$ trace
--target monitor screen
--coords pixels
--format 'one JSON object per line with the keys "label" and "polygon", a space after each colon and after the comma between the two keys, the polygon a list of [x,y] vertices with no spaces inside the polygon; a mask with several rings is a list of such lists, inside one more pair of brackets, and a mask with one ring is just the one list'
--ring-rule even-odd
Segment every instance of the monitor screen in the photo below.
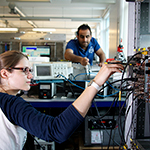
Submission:
{"label": "monitor screen", "polygon": [[22,52],[28,56],[29,57],[38,57],[43,56],[50,57],[50,45],[42,46],[37,46],[39,45],[34,46],[24,45],[22,47]]}
{"label": "monitor screen", "polygon": [[46,80],[49,79],[47,80],[54,78],[53,65],[48,63],[44,63],[36,64],[37,63],[33,64],[33,79],[36,80]]}
{"label": "monitor screen", "polygon": [[37,66],[37,76],[51,76],[51,72],[50,67],[52,66]]}

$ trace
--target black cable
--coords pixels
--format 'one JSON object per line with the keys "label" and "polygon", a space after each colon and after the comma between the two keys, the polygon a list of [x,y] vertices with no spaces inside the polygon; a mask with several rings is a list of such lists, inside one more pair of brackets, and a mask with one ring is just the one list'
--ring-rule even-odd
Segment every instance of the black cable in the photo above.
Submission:
{"label": "black cable", "polygon": [[[129,97],[133,92],[132,91],[129,93],[128,94],[120,110],[119,109],[119,113],[120,115],[122,111],[125,106],[126,102]],[[124,121],[123,127],[122,131],[124,131],[125,127],[125,119]],[[118,119],[119,119],[119,118],[118,117]],[[119,122],[119,121],[118,120],[118,122]]]}
{"label": "black cable", "polygon": [[[121,114],[123,107],[121,107],[121,101],[119,101],[119,110],[121,110],[121,112],[119,113],[119,117],[120,119],[119,119],[120,121],[119,121],[121,126],[120,126],[121,127],[120,130],[121,130],[122,135],[121,135],[121,140],[122,140],[122,142],[121,142],[122,145],[122,142],[125,143],[125,140],[123,136],[123,129],[124,129],[124,127],[122,128],[122,125],[121,125],[122,123],[121,123],[122,121],[121,121]],[[129,65],[129,63],[136,55],[141,54],[141,52],[139,52],[134,55],[129,60],[124,69],[123,74],[122,74],[122,77],[120,81],[121,81],[121,85],[120,85],[120,91],[122,91],[122,85],[123,85],[123,81],[125,80],[123,79],[125,71],[128,65]],[[114,100],[112,104],[114,104]],[[118,81],[115,81],[115,82],[118,82]],[[102,88],[105,88],[106,86]],[[133,81],[133,78],[132,78]],[[135,78],[134,78],[135,81]],[[125,103],[124,104],[125,105]],[[111,108],[109,110],[111,109]],[[130,79],[131,80],[131,79]],[[132,89],[133,90],[133,89]],[[112,106],[111,106],[112,107]],[[107,113],[106,113],[107,114]],[[104,115],[105,116],[105,115]],[[125,122],[125,121],[124,121]],[[124,141],[124,142],[123,141]]]}
{"label": "black cable", "polygon": [[134,116],[137,111],[137,110],[139,107],[143,102],[142,100],[139,105],[137,107],[133,115],[132,114],[132,118],[130,126],[126,136],[126,140],[125,138],[126,142],[128,139],[129,133],[131,129],[131,127],[133,123]]}
{"label": "black cable", "polygon": [[[123,130],[121,130],[121,134],[119,128],[121,128],[122,124],[122,122],[120,118],[119,120],[120,117],[121,118],[121,115],[122,111],[121,113],[119,112],[118,121],[119,124],[119,121],[120,120],[120,124],[119,126],[118,124],[118,131],[120,136],[123,141],[124,141]],[[115,97],[117,98],[116,103],[117,105],[118,101],[118,95]],[[125,104],[125,101],[123,105],[122,104],[122,109]],[[120,106],[119,107],[121,106],[121,100],[119,103]]]}
{"label": "black cable", "polygon": [[[97,107],[94,99],[93,98],[93,103],[96,109],[98,116],[97,120],[98,119],[100,119],[101,121],[102,117],[100,115]],[[106,132],[113,141],[119,146],[119,143],[117,142],[113,139],[111,137],[107,130],[105,130]],[[103,127],[106,129],[106,128],[102,122]],[[97,124],[98,126],[100,125],[98,124]],[[112,105],[111,104],[111,106],[112,106]],[[104,115],[103,116],[104,118]]]}
{"label": "black cable", "polygon": [[[105,117],[109,112],[114,104],[115,100],[116,97],[115,97],[111,105],[106,113],[102,116],[98,116],[99,118],[97,119],[101,119]],[[97,104],[95,104],[95,108],[98,109],[96,105]],[[95,101],[94,99],[93,102],[94,104],[95,102]]]}
{"label": "black cable", "polygon": [[[117,122],[118,122],[118,132],[121,139],[120,144],[121,146],[123,144],[124,138],[124,133],[122,129],[122,122],[121,115],[122,117],[121,113],[123,113],[119,111]],[[119,107],[121,107],[120,105]],[[124,102],[124,104],[125,104],[125,103]],[[119,109],[120,111],[120,108]]]}
{"label": "black cable", "polygon": [[[126,64],[122,73],[121,84],[122,86],[123,79],[125,72],[126,68],[128,67],[131,60],[137,55],[142,53],[143,52],[139,52],[135,54],[128,60],[128,62]],[[120,88],[121,90],[121,85]]]}
{"label": "black cable", "polygon": [[[120,92],[122,92],[122,90],[123,80],[126,68],[128,67],[131,60],[137,55],[142,53],[143,52],[138,52],[132,56],[128,61],[126,64],[122,73],[121,81],[120,88]],[[123,141],[121,143],[124,141],[125,143],[125,139],[123,137]],[[120,109],[120,108],[119,107],[119,109]],[[122,130],[122,129],[121,128],[121,130]]]}
{"label": "black cable", "polygon": [[33,135],[29,133],[34,140],[40,147],[41,148],[44,150],[45,150],[45,147],[44,147],[37,141]]}
{"label": "black cable", "polygon": [[[100,91],[107,87],[107,85],[108,87],[110,83],[110,85],[111,85],[117,82],[119,82],[123,80],[121,79],[117,80],[114,80],[116,81],[110,82],[108,80],[108,82],[109,84],[108,84],[104,85],[100,90]],[[123,82],[127,81],[131,81],[129,80],[133,81],[135,79],[133,78],[125,78],[124,77]],[[136,78],[136,80],[137,80],[137,79]]]}
{"label": "black cable", "polygon": [[[103,116],[99,116],[99,119],[101,119],[106,116],[111,109],[114,104],[116,102],[117,105],[117,101],[116,100],[118,96],[115,97],[110,107],[109,107],[109,110]],[[121,138],[123,139],[123,137],[121,133],[119,133]],[[95,107],[97,110],[98,111],[96,104]],[[128,80],[129,78],[125,79]],[[119,132],[119,129],[118,129],[118,132]],[[117,106],[115,105],[115,106]],[[98,113],[100,113],[98,112]],[[121,123],[120,123],[121,124]],[[110,138],[111,138],[111,137]]]}
{"label": "black cable", "polygon": [[[137,95],[134,99],[133,98],[132,105],[135,99],[136,100],[139,96],[143,96],[145,94],[141,94]],[[128,108],[127,112],[125,117],[127,118],[129,111],[131,107],[131,104]],[[144,103],[144,100],[143,101]]]}
{"label": "black cable", "polygon": [[[109,141],[108,143],[107,150],[109,150],[109,148],[111,141],[112,132],[112,128],[111,128]],[[113,111],[113,121],[114,119],[115,111]],[[115,103],[115,109],[117,104],[118,103]],[[114,144],[114,139],[113,142]]]}
{"label": "black cable", "polygon": [[[134,107],[132,106],[133,105],[133,103],[139,96],[143,96],[143,94],[138,94],[138,95],[136,95],[134,98],[131,99],[134,99],[132,100],[132,105],[130,104],[130,106],[128,107],[128,110],[126,110],[126,117],[125,117],[125,123],[126,123],[126,121],[129,111],[130,110],[131,106]],[[138,70],[141,70],[141,66],[140,65],[136,72],[135,73],[136,75],[135,75],[136,78],[139,78],[137,76],[139,72]],[[135,83],[136,83],[136,81],[134,81],[134,86],[133,86],[133,94],[136,88]],[[132,112],[132,116],[134,116],[135,115],[135,112]],[[129,131],[131,130],[129,129],[127,136],[129,136]],[[131,125],[132,125],[133,120],[131,120]],[[124,124],[124,129],[125,129],[125,124]],[[128,138],[127,138],[126,142],[127,142]],[[131,129],[131,126],[130,126]],[[134,117],[133,118],[134,119]],[[139,86],[139,85],[138,85]],[[139,87],[138,87],[139,88]],[[134,96],[134,95],[133,95]],[[132,109],[133,110],[133,109]]]}
{"label": "black cable", "polygon": [[74,80],[76,80],[74,75],[73,74],[73,73],[68,74],[73,77]]}
{"label": "black cable", "polygon": [[[120,120],[117,122],[120,122],[120,126],[119,126],[122,134],[121,138],[122,136],[122,141],[125,145],[126,142],[124,138],[124,132],[123,132],[125,128],[125,119],[124,121],[124,125],[122,128],[121,124],[122,126],[121,113],[121,112],[126,102],[126,101],[130,95],[131,93],[126,97],[126,99],[124,103],[123,104],[121,108],[121,102],[120,100],[119,110],[120,110],[118,119]],[[135,81],[137,81],[137,78],[132,78],[136,80]],[[134,87],[132,90],[132,94],[133,92]],[[134,83],[135,83],[136,82],[134,82]],[[122,85],[121,84],[121,86],[122,86]],[[121,87],[121,89],[122,89],[122,88]]]}
{"label": "black cable", "polygon": [[67,82],[72,93],[74,98],[78,98],[75,96],[75,93],[69,81],[65,81]]}
{"label": "black cable", "polygon": [[[109,107],[109,110],[103,116],[99,116],[99,119],[101,119],[106,116],[111,109],[114,104],[114,103],[117,104],[117,100],[116,99],[118,98],[118,96],[115,97],[110,107]],[[123,139],[122,134],[120,132],[119,128],[120,126],[118,125],[118,132],[119,132],[120,137]],[[96,104],[95,107],[98,111]],[[115,106],[116,107],[116,105]],[[115,102],[116,102],[116,103]],[[115,112],[115,111],[114,111]],[[118,123],[119,123],[119,122]]]}
{"label": "black cable", "polygon": [[[130,86],[128,85],[123,87],[124,78],[123,80],[124,74],[126,69],[129,64],[130,61],[137,55],[142,53],[143,52],[139,52],[137,53],[130,58],[124,69],[121,80],[120,90],[121,92],[125,89],[123,88]],[[119,116],[120,120],[120,126],[122,124],[121,121],[122,123],[121,119],[121,115],[120,117],[124,104],[125,106],[126,100],[121,108],[121,102],[119,102],[119,107],[120,113],[119,114],[120,118]],[[126,89],[126,91],[131,91],[129,90],[133,91],[128,94],[128,98],[133,92],[134,94],[134,88],[135,88],[136,90],[137,86],[134,86],[135,87],[133,88],[129,88],[131,89]],[[122,134],[125,127],[125,123],[123,127],[123,129],[121,126],[121,128]],[[135,85],[135,81],[136,83],[135,79],[137,78],[131,78],[134,79],[133,82],[134,80],[134,85]],[[132,115],[134,119],[135,111]],[[123,137],[124,141],[123,139],[124,143],[126,143],[126,141]],[[128,111],[129,112],[128,110],[126,115],[128,115]],[[141,63],[144,63],[145,59],[144,61]],[[142,68],[137,69],[139,70]],[[137,108],[138,110],[139,105]],[[103,87],[104,88],[107,86]],[[132,121],[133,123],[133,118]],[[132,124],[131,122],[131,124],[130,127]],[[125,122],[125,120],[123,121]],[[127,135],[128,137],[128,134]]]}

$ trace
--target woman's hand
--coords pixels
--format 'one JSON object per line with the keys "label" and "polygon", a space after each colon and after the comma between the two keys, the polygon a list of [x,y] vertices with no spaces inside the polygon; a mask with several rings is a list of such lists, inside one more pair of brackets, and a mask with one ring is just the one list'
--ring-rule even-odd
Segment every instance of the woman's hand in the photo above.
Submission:
{"label": "woman's hand", "polygon": [[97,75],[95,76],[94,81],[100,86],[102,86],[108,79],[112,74],[116,72],[120,72],[121,73],[124,69],[123,65],[119,64],[103,64]]}

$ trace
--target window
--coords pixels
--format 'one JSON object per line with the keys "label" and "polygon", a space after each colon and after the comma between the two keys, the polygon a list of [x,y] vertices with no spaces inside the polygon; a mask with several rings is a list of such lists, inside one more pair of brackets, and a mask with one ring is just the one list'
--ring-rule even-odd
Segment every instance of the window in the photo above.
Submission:
{"label": "window", "polygon": [[101,39],[101,46],[105,53],[106,57],[106,59],[109,58],[109,28],[110,24],[109,19],[109,11],[105,16],[104,18],[101,22],[101,31],[100,35]]}

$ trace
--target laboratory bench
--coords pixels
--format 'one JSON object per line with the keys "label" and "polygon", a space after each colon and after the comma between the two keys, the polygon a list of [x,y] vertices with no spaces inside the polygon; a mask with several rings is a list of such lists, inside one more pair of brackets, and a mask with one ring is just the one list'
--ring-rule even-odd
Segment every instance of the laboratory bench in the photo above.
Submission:
{"label": "laboratory bench", "polygon": [[[74,102],[77,98],[73,98],[72,96],[72,98],[68,97],[70,98],[63,96],[54,96],[54,98],[50,99],[39,99],[38,97],[34,97],[30,98],[26,96],[22,96],[26,101],[30,102],[33,106],[33,107],[40,108],[55,108],[53,107],[60,108],[65,108],[67,107]],[[106,98],[101,98],[99,99],[95,98],[94,100],[96,103],[97,107],[110,107],[114,99],[114,97],[110,97]],[[114,102],[113,107],[116,105],[118,108],[120,103],[122,107],[122,105],[123,105],[125,101],[125,98],[122,98],[122,100],[117,102],[117,106]],[[91,107],[95,107],[92,103]]]}

